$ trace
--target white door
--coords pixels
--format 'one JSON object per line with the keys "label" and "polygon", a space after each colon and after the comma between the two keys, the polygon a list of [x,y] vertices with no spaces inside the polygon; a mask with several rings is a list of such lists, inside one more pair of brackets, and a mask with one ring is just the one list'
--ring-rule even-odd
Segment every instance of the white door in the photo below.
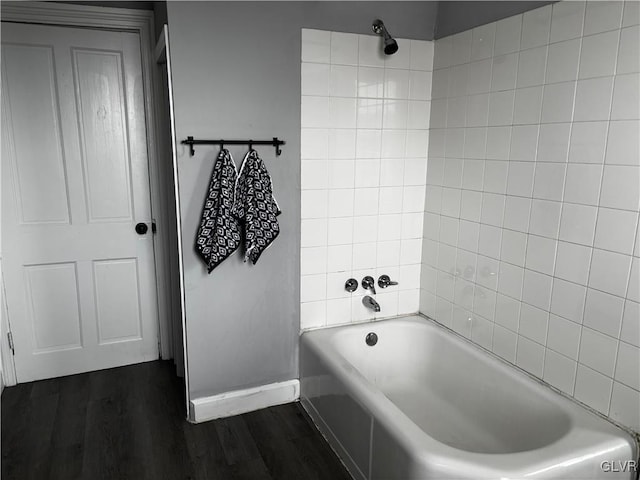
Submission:
{"label": "white door", "polygon": [[[143,92],[139,39],[137,34],[86,29],[3,23],[1,60],[2,80],[2,245],[7,307],[15,348],[15,363],[18,383],[158,359],[158,327]],[[138,222],[145,223],[149,231],[141,236],[134,229]]]}

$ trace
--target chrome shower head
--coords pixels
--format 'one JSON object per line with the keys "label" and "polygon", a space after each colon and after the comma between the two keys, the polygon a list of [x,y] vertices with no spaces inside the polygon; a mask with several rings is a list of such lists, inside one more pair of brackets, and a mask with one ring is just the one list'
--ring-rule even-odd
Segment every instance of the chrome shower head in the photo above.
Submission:
{"label": "chrome shower head", "polygon": [[377,19],[373,22],[372,27],[373,31],[377,34],[383,36],[384,44],[384,53],[387,55],[391,55],[398,51],[398,45],[395,39],[393,39],[387,30],[384,24],[381,19]]}

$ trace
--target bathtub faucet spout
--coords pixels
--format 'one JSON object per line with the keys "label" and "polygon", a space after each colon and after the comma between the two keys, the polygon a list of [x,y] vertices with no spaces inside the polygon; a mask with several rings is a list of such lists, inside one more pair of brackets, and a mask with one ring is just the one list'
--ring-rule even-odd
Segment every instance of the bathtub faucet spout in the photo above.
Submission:
{"label": "bathtub faucet spout", "polygon": [[375,312],[380,312],[380,306],[376,300],[371,297],[367,295],[363,297],[362,302],[365,307],[374,311]]}

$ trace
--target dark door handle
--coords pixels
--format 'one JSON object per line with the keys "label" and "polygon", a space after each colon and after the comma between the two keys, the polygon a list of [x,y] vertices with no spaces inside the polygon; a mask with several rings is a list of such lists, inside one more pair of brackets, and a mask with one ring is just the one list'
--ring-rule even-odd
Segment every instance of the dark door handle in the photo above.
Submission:
{"label": "dark door handle", "polygon": [[148,229],[148,227],[146,223],[141,222],[137,224],[136,223],[135,230],[139,235],[143,235],[147,233]]}

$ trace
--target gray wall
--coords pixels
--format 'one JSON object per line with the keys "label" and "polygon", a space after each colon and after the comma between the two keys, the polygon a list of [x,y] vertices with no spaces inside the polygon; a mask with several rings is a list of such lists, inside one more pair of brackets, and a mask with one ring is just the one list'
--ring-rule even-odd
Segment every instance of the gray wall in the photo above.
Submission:
{"label": "gray wall", "polygon": [[[316,28],[361,33],[369,33],[372,20],[380,16],[395,36],[423,39],[429,39],[435,17],[435,4],[423,2],[180,2],[167,3],[173,75],[177,138],[268,138],[278,136],[287,142],[280,157],[276,158],[272,147],[258,149],[272,176],[276,195],[283,212],[279,219],[282,233],[255,266],[244,264],[238,253],[218,266],[209,276],[193,248],[209,177],[217,152],[217,147],[199,147],[191,158],[186,148],[179,148],[179,184],[182,213],[185,271],[188,362],[191,398],[195,398],[294,378],[298,375],[300,196],[300,84],[301,28]],[[238,165],[247,149],[243,147],[230,148]]]}
{"label": "gray wall", "polygon": [[472,28],[515,15],[555,2],[551,1],[439,1],[438,6],[437,19],[435,27],[435,39],[440,38],[467,30]]}

